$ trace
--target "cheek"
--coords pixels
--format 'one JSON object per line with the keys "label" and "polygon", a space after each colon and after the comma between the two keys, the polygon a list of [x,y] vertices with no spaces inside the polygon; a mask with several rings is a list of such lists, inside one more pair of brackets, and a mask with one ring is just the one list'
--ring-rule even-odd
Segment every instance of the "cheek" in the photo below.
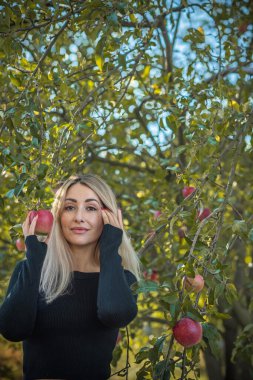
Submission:
{"label": "cheek", "polygon": [[60,224],[62,228],[63,230],[64,228],[68,223],[68,219],[69,219],[67,215],[66,214],[62,214],[62,216],[60,218]]}
{"label": "cheek", "polygon": [[102,232],[103,226],[104,224],[103,219],[101,214],[99,214],[98,216],[97,214],[96,220],[94,224],[96,225],[98,231],[99,230],[101,232]]}

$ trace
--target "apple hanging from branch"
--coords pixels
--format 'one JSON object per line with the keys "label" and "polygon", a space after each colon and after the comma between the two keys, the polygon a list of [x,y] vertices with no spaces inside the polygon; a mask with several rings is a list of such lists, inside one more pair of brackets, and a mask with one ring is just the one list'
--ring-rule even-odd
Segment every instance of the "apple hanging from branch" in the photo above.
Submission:
{"label": "apple hanging from branch", "polygon": [[211,210],[209,208],[205,208],[202,210],[198,211],[197,215],[197,219],[200,221],[201,221],[206,218],[211,214]]}
{"label": "apple hanging from branch", "polygon": [[185,198],[191,194],[196,190],[196,188],[192,186],[185,186],[182,190],[183,197]]}
{"label": "apple hanging from branch", "polygon": [[184,279],[185,289],[188,291],[192,291],[196,293],[197,293],[203,289],[204,285],[204,278],[199,274],[198,274],[193,278],[185,276]]}
{"label": "apple hanging from branch", "polygon": [[17,239],[15,245],[16,243],[16,249],[17,247],[18,251],[24,251],[26,250],[26,246],[24,240],[21,238],[19,238]]}
{"label": "apple hanging from branch", "polygon": [[202,337],[202,325],[198,322],[193,320],[193,319],[186,317],[184,317],[176,323],[176,324],[173,328],[173,334],[177,342],[179,343],[186,348],[191,347],[197,344],[201,341]]}

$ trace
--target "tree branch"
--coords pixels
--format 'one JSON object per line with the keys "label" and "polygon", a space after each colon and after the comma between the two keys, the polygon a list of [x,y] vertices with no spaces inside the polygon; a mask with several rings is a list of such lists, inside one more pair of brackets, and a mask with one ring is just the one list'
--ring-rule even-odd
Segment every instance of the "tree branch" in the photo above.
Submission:
{"label": "tree branch", "polygon": [[249,66],[245,67],[228,67],[222,71],[218,73],[214,74],[209,78],[205,81],[208,84],[213,81],[222,77],[222,78],[231,73],[235,73],[241,70],[247,73],[248,74],[252,75],[253,73],[253,67]]}
{"label": "tree branch", "polygon": [[41,57],[36,67],[29,78],[28,77],[27,83],[24,90],[22,92],[17,101],[17,103],[21,100],[26,90],[28,89],[30,82],[32,79],[36,74],[41,67],[45,59],[58,38],[67,26],[69,22],[69,20],[67,20],[60,29],[51,41],[46,50]]}
{"label": "tree branch", "polygon": [[127,168],[131,170],[136,170],[134,171],[141,172],[146,171],[152,174],[155,174],[155,170],[151,169],[147,167],[146,168],[140,167],[136,165],[129,164],[120,162],[119,161],[115,161],[108,159],[96,156],[93,156],[92,159],[94,161],[99,161],[105,163],[106,163],[112,166],[123,167]]}
{"label": "tree branch", "polygon": [[[161,29],[163,37],[165,43],[166,53],[166,69],[167,73],[171,73],[172,74],[172,47],[169,38],[166,26],[166,20],[162,18],[161,17],[158,27]],[[169,79],[170,83],[172,80],[172,75],[171,75]]]}

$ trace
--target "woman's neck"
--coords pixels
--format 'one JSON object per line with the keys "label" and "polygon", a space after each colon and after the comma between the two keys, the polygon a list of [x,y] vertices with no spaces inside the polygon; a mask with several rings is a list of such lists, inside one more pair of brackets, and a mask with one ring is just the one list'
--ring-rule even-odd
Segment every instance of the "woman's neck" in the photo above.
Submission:
{"label": "woman's neck", "polygon": [[73,265],[74,271],[87,272],[99,271],[100,267],[99,263],[95,258],[95,251],[94,247],[90,247],[90,249],[84,249],[80,247],[71,247]]}

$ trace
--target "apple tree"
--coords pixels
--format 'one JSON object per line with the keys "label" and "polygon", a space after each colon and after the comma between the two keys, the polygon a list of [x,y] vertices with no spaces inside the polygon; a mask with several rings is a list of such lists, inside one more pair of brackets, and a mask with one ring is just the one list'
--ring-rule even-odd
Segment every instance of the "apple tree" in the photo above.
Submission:
{"label": "apple tree", "polygon": [[[132,289],[138,294],[139,314],[131,326],[130,343],[136,367],[133,379],[199,379],[203,361],[210,380],[250,378],[253,372],[252,353],[253,344],[252,303],[253,256],[252,199],[252,81],[253,8],[249,0],[221,0],[216,2],[155,0],[31,1],[19,0],[11,4],[4,0],[0,6],[1,16],[0,28],[1,96],[0,119],[1,210],[0,265],[1,279],[0,297],[4,296],[9,277],[16,261],[25,254],[17,249],[14,242],[21,237],[21,223],[30,209],[50,208],[56,187],[72,173],[94,172],[105,178],[115,191],[123,212],[125,226],[139,255],[143,268],[143,277]],[[114,365],[122,357],[127,337],[122,330],[122,337],[114,352]],[[6,363],[0,370],[0,376],[14,378],[14,363],[11,370]],[[188,327],[197,325],[197,335],[185,327],[175,334],[175,329],[186,318]],[[14,344],[11,349],[22,347]]]}

